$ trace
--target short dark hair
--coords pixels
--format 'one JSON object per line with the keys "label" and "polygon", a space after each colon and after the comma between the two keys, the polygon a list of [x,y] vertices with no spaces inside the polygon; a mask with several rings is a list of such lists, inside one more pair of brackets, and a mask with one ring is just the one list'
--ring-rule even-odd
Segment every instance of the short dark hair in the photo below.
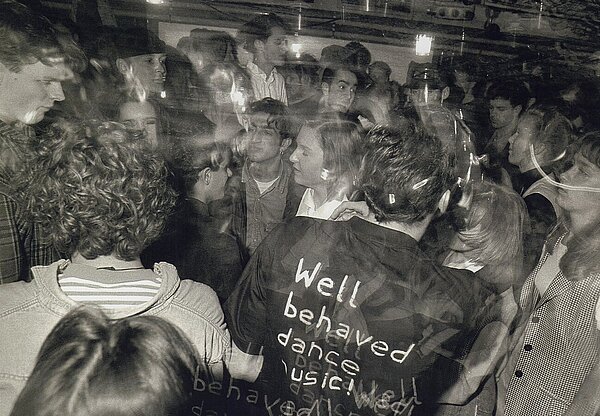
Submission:
{"label": "short dark hair", "polygon": [[407,124],[403,130],[385,126],[376,126],[367,133],[365,154],[362,160],[359,176],[360,189],[364,192],[367,204],[379,222],[394,221],[409,224],[423,220],[427,215],[435,213],[443,193],[451,188],[455,180],[450,156],[446,153],[440,140],[419,128]]}
{"label": "short dark hair", "polygon": [[29,64],[39,61],[47,65],[52,65],[65,59],[64,51],[58,39],[57,34],[49,20],[43,16],[35,13],[24,5],[12,0],[0,0],[0,47],[0,62],[13,72],[18,72],[23,65]]}
{"label": "short dark hair", "polygon": [[117,320],[109,320],[100,310],[88,307],[81,307],[73,310],[62,318],[43,343],[36,364],[28,381],[18,398],[12,411],[11,416],[42,414],[47,416],[104,415],[170,415],[183,416],[189,413],[194,382],[194,375],[199,363],[198,354],[191,342],[176,326],[157,316],[134,316]]}
{"label": "short dark hair", "polygon": [[261,100],[253,102],[250,106],[249,110],[249,114],[266,113],[268,116],[267,122],[269,127],[273,127],[279,134],[282,141],[286,139],[293,139],[293,126],[289,116],[287,106],[280,101],[269,97],[266,97]]}
{"label": "short dark hair", "polygon": [[255,52],[255,48],[254,43],[256,40],[265,41],[271,36],[273,28],[278,27],[282,28],[286,33],[289,32],[289,25],[279,16],[273,13],[263,15],[259,15],[250,21],[245,23],[240,29],[237,36],[237,42],[241,44],[245,44],[248,51]]}
{"label": "short dark hair", "polygon": [[288,61],[282,68],[280,72],[287,73],[296,74],[300,80],[303,76],[307,76],[313,86],[317,84],[319,80],[319,75],[320,69],[317,61],[315,57],[307,53],[303,53],[299,58]]}
{"label": "short dark hair", "polygon": [[342,70],[348,71],[356,76],[358,81],[359,74],[351,67],[343,65],[336,65],[334,66],[329,66],[324,69],[321,79],[321,83],[325,83],[330,86],[337,73]]}
{"label": "short dark hair", "polygon": [[357,67],[368,67],[371,62],[372,57],[370,51],[364,45],[357,41],[352,41],[345,45],[345,48],[351,51],[350,59],[353,65]]}
{"label": "short dark hair", "polygon": [[166,220],[175,203],[175,193],[168,184],[166,165],[153,149],[140,131],[128,129],[120,123],[91,121],[79,122],[60,121],[50,126],[47,133],[35,148],[30,160],[31,164],[20,179],[22,205],[35,222],[39,222],[51,241],[59,251],[71,256],[76,250],[88,259],[113,254],[121,260],[134,260],[142,250],[159,236]]}
{"label": "short dark hair", "polygon": [[213,141],[210,137],[193,137],[188,139],[181,139],[179,144],[175,146],[173,157],[170,162],[172,171],[180,182],[184,192],[188,193],[198,181],[200,172],[208,167],[212,171],[219,171],[226,160],[231,160],[232,151],[227,145]]}
{"label": "short dark hair", "polygon": [[488,88],[486,94],[486,98],[490,101],[496,99],[503,99],[509,101],[512,107],[521,106],[521,113],[527,109],[530,96],[530,92],[526,85],[522,81],[512,80],[499,80],[492,83]]}

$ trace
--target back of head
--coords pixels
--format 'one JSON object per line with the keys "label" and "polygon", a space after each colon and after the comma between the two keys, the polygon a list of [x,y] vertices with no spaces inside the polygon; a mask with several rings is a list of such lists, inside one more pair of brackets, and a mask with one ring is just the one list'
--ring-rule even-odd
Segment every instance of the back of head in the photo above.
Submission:
{"label": "back of head", "polygon": [[521,111],[526,111],[530,97],[530,93],[526,85],[522,81],[512,80],[499,80],[492,83],[488,88],[486,92],[486,97],[489,101],[496,99],[503,99],[509,101],[512,107],[521,106]]}
{"label": "back of head", "polygon": [[371,53],[364,45],[357,41],[352,41],[344,46],[351,52],[351,61],[354,67],[358,70],[362,71],[366,71],[371,62]]}
{"label": "back of head", "polygon": [[69,255],[77,251],[86,258],[91,259],[104,255],[112,254],[123,260],[134,260],[143,249],[159,235],[175,201],[174,191],[167,184],[166,169],[163,162],[140,132],[128,130],[120,123],[91,121],[78,123],[62,121],[51,126],[32,156],[30,168],[25,171],[20,181],[23,206],[36,222],[40,223],[57,249]]}
{"label": "back of head", "polygon": [[390,127],[376,126],[366,135],[365,154],[362,160],[359,176],[360,189],[364,192],[368,206],[379,222],[388,222],[392,221],[409,224],[423,220],[427,216],[436,212],[441,197],[454,183],[452,164],[440,140],[407,123],[406,128],[402,130]]}
{"label": "back of head", "polygon": [[53,65],[64,60],[65,56],[56,33],[51,24],[46,18],[33,12],[27,7],[22,4],[12,0],[0,0],[0,47],[0,62],[10,70],[17,73],[23,65],[30,64],[40,61],[47,65]]}
{"label": "back of head", "polygon": [[533,121],[535,129],[533,140],[535,147],[543,146],[545,157],[543,162],[551,162],[563,157],[569,146],[573,140],[573,132],[571,122],[555,108],[541,105],[536,105],[526,111],[522,116],[522,119],[526,117]]}
{"label": "back of head", "polygon": [[505,269],[510,269],[510,275],[502,280],[512,280],[515,274],[513,268],[519,266],[517,272],[521,271],[523,257],[523,237],[524,225],[527,218],[527,211],[524,201],[518,194],[508,187],[487,182],[473,183],[471,202],[465,217],[464,225],[457,231],[460,236],[460,240],[469,248],[469,259],[485,266],[498,266]]}
{"label": "back of head", "polygon": [[11,415],[16,416],[34,415],[43,416],[105,416],[146,415],[183,416],[189,413],[195,371],[198,364],[197,352],[187,337],[175,326],[160,318],[152,316],[137,316],[111,321],[99,310],[84,307],[73,310],[60,320],[42,345],[34,370],[16,402]]}

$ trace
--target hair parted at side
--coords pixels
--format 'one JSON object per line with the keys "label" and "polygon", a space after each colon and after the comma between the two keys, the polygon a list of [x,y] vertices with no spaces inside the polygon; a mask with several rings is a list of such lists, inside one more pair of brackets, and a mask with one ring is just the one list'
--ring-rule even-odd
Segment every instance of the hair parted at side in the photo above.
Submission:
{"label": "hair parted at side", "polygon": [[37,362],[27,383],[18,398],[10,416],[81,416],[130,416],[185,416],[190,412],[195,372],[200,362],[195,348],[187,337],[174,325],[161,318],[153,316],[135,316],[117,320],[109,320],[99,309],[81,307],[73,310],[61,319],[44,342],[38,355]]}
{"label": "hair parted at side", "polygon": [[288,139],[293,139],[294,135],[294,127],[290,118],[287,107],[283,102],[269,97],[266,97],[258,101],[253,102],[250,106],[248,114],[264,113],[268,115],[267,122],[268,126],[274,128],[279,134],[282,141]]}
{"label": "hair parted at side", "polygon": [[409,224],[423,220],[427,215],[435,213],[442,194],[451,188],[456,179],[453,174],[452,159],[444,150],[442,143],[435,137],[414,126],[407,125],[403,130],[385,126],[376,126],[367,133],[365,151],[359,173],[359,188],[364,192],[367,204],[379,222],[393,221]]}
{"label": "hair parted at side", "polygon": [[43,16],[35,13],[25,5],[13,0],[0,0],[0,62],[13,72],[18,72],[23,65],[30,64],[40,61],[47,65],[53,65],[65,59],[64,52],[56,32],[49,21]]}
{"label": "hair parted at side", "polygon": [[92,259],[102,255],[113,255],[124,260],[134,260],[142,250],[160,235],[167,217],[174,206],[176,195],[167,182],[167,170],[163,161],[151,148],[141,132],[128,130],[121,123],[92,121],[76,122],[59,121],[49,128],[46,136],[41,139],[19,181],[20,194],[24,211],[30,214],[33,221],[40,223],[45,233],[58,250],[71,256],[76,250],[86,258]]}
{"label": "hair parted at side", "polygon": [[262,14],[243,24],[238,32],[236,40],[238,44],[245,45],[245,49],[255,54],[256,50],[254,43],[257,40],[264,42],[272,35],[272,30],[277,27],[282,28],[285,32],[289,32],[289,25],[279,16],[273,13],[266,14]]}

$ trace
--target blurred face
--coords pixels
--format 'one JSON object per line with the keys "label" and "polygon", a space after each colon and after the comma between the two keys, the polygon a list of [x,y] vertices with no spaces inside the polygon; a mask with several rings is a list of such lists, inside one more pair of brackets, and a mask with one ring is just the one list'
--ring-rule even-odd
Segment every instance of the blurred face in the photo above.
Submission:
{"label": "blurred face", "polygon": [[150,54],[142,55],[126,58],[125,60],[130,66],[132,76],[139,81],[146,91],[157,94],[163,91],[167,73],[165,64],[166,58],[166,54],[156,53],[158,54]]}
{"label": "blurred face", "polygon": [[[562,189],[558,187],[558,195],[556,201],[561,208],[568,213],[569,217],[578,216],[584,218],[598,215],[600,204],[600,193]],[[575,157],[573,166],[568,170],[560,175],[560,182],[568,185],[585,187],[600,188],[600,168],[578,153]]]}
{"label": "blurred face", "polygon": [[62,89],[61,82],[73,78],[73,72],[61,63],[52,66],[48,66],[39,61],[35,63],[23,65],[19,72],[13,72],[0,64],[0,97],[9,97],[0,103],[0,120],[9,123],[17,121],[30,125],[40,122],[56,101],[63,101],[65,97]]}
{"label": "blurred face", "polygon": [[320,145],[316,130],[305,126],[300,131],[297,140],[297,147],[290,157],[295,173],[295,181],[299,184],[314,189],[325,184],[321,176],[323,167],[323,152]]}
{"label": "blurred face", "polygon": [[330,85],[323,83],[323,92],[326,97],[327,106],[330,110],[346,113],[352,104],[355,96],[357,85],[357,78],[355,74],[347,70],[341,69],[336,72]]}
{"label": "blurred face", "polygon": [[265,58],[267,62],[273,63],[275,65],[282,65],[285,61],[287,50],[287,42],[285,32],[281,27],[275,27],[271,30],[271,34],[264,43]]}
{"label": "blurred face", "polygon": [[442,93],[439,89],[427,88],[421,88],[417,89],[412,89],[411,92],[410,99],[415,107],[422,107],[434,104],[440,104],[442,101]]}
{"label": "blurred face", "polygon": [[252,162],[258,163],[272,160],[281,157],[281,153],[284,149],[282,145],[282,140],[278,131],[274,128],[268,125],[268,119],[269,115],[265,113],[257,113],[252,115],[251,114],[248,138],[247,158]]}
{"label": "blurred face", "polygon": [[119,120],[127,126],[135,129],[144,131],[149,142],[154,146],[158,146],[158,120],[156,112],[153,106],[148,102],[127,102],[120,105]]}
{"label": "blurred face", "polygon": [[232,173],[229,167],[229,160],[227,159],[221,164],[219,170],[211,170],[210,172],[211,178],[209,186],[211,191],[210,196],[211,200],[216,200],[224,198],[225,186],[228,178],[232,176]]}
{"label": "blurred face", "polygon": [[509,154],[508,159],[510,163],[519,167],[524,167],[530,161],[530,145],[535,143],[536,130],[535,121],[530,117],[526,116],[521,118],[517,126],[516,132],[509,139]]}
{"label": "blurred face", "polygon": [[516,121],[521,110],[521,106],[518,105],[514,107],[511,105],[510,101],[502,98],[491,99],[489,103],[489,112],[491,124],[494,129],[499,129],[507,126]]}

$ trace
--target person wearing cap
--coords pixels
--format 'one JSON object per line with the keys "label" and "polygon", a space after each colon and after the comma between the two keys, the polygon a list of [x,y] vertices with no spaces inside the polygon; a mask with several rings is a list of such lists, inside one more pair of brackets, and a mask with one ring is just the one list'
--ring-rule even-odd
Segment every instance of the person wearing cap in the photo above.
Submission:
{"label": "person wearing cap", "polygon": [[58,40],[57,34],[47,19],[35,13],[25,6],[12,0],[0,0],[0,93],[0,284],[29,279],[29,270],[31,266],[48,264],[58,258],[56,252],[36,236],[38,229],[27,221],[15,196],[15,179],[17,171],[29,157],[32,145],[35,141],[32,126],[42,121],[55,103],[65,99],[61,83],[74,77],[70,64],[70,57]]}
{"label": "person wearing cap", "polygon": [[287,47],[286,34],[289,26],[277,15],[271,13],[264,15],[260,15],[243,25],[239,31],[236,39],[238,47],[238,59],[245,68],[251,80],[255,100],[260,100],[269,97],[288,105],[288,98],[284,78],[277,70],[276,66],[284,65],[286,59]]}

